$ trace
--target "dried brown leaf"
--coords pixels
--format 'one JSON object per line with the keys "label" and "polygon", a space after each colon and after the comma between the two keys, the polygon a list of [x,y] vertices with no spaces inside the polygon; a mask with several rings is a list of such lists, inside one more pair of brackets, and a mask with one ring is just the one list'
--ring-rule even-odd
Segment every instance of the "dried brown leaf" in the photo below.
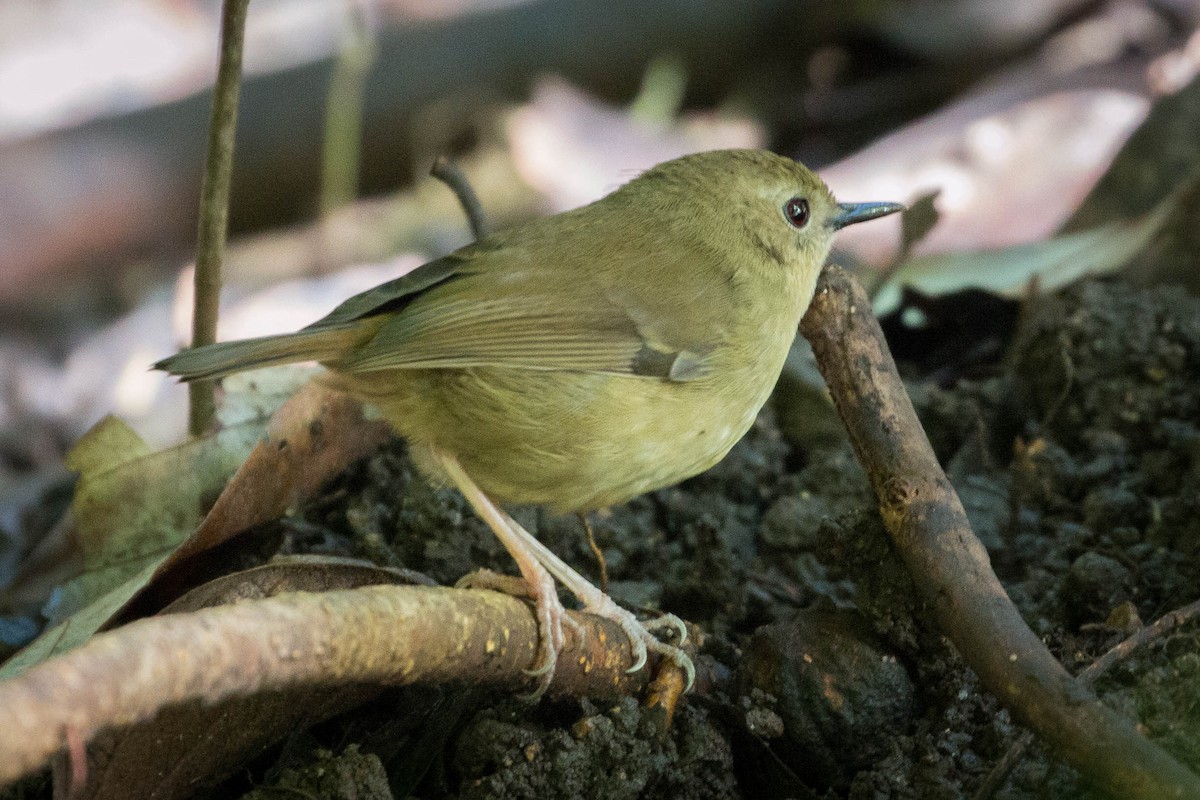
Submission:
{"label": "dried brown leaf", "polygon": [[308,383],[278,410],[269,424],[265,438],[258,442],[194,532],[162,562],[151,581],[130,601],[120,618],[126,620],[155,610],[209,575],[201,575],[207,566],[201,556],[246,530],[284,515],[288,508],[317,491],[322,485],[354,461],[366,455],[388,437],[390,429],[384,421],[364,421],[362,405],[347,395],[332,390],[318,380]]}
{"label": "dried brown leaf", "polygon": [[[0,678],[12,677],[35,663],[77,646],[118,617],[125,620],[147,609],[153,611],[196,583],[200,556],[252,526],[281,516],[289,505],[310,494],[349,463],[367,453],[387,436],[388,428],[383,422],[364,422],[359,404],[314,382],[283,404],[267,427],[267,437],[261,442],[262,424],[250,421],[158,453],[145,453],[137,436],[111,417],[81,443],[71,462],[87,468],[77,490],[74,508],[79,540],[91,543],[84,550],[87,571],[63,587],[53,627],[0,668]],[[201,521],[205,510],[233,470],[237,472]]]}

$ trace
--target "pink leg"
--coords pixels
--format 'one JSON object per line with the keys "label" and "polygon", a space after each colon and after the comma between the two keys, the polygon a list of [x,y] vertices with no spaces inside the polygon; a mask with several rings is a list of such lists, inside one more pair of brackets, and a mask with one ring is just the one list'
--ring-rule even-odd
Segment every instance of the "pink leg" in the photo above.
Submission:
{"label": "pink leg", "polygon": [[639,621],[631,612],[623,608],[562,560],[506,513],[501,511],[510,529],[532,556],[583,603],[585,611],[616,622],[629,638],[636,661],[628,672],[635,672],[645,666],[648,652],[655,652],[674,661],[688,675],[685,691],[690,690],[695,678],[695,668],[690,658],[678,647],[664,643],[652,634],[653,630],[672,628],[678,633],[681,645],[686,641],[687,631],[682,621],[673,614],[667,614],[646,622]]}
{"label": "pink leg", "polygon": [[538,667],[530,673],[542,679],[532,697],[538,697],[547,689],[554,673],[558,655],[563,646],[563,624],[565,610],[558,597],[556,587],[550,574],[520,538],[510,528],[507,516],[479,488],[463,470],[457,459],[446,453],[434,450],[435,455],[446,473],[463,494],[476,512],[492,530],[514,559],[535,601],[542,655]]}
{"label": "pink leg", "polygon": [[534,674],[542,676],[542,683],[534,696],[540,695],[549,685],[563,641],[562,623],[570,621],[557,595],[551,574],[579,599],[585,611],[615,621],[629,637],[635,660],[628,672],[635,672],[645,665],[649,652],[655,652],[674,661],[688,675],[685,691],[690,690],[695,678],[695,668],[690,658],[678,647],[661,642],[651,631],[670,627],[679,633],[681,645],[686,640],[687,632],[682,620],[671,614],[643,623],[563,561],[485,495],[450,454],[435,450],[435,455],[445,471],[479,515],[490,527],[513,557],[535,600],[542,640],[543,659]]}

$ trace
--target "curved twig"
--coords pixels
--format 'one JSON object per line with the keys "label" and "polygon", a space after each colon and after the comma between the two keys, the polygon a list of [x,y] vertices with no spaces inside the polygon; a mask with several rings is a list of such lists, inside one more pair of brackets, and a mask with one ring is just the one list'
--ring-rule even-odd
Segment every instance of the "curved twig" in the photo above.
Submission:
{"label": "curved twig", "polygon": [[478,197],[470,183],[455,162],[444,156],[438,156],[431,169],[430,174],[447,185],[452,190],[466,214],[472,234],[476,240],[484,238],[487,233],[486,218]]}
{"label": "curved twig", "polygon": [[1088,779],[1118,798],[1200,798],[1200,778],[1135,730],[1131,723],[1102,704],[1088,689],[1071,677],[1024,622],[992,570],[986,550],[972,532],[960,500],[938,462],[902,384],[865,292],[844,270],[832,266],[825,271],[800,329],[811,344],[857,455],[878,498],[883,519],[922,596],[934,608],[939,625],[989,690]]}
{"label": "curved twig", "polygon": [[[152,718],[160,709],[190,700],[213,702],[232,696],[299,686],[377,682],[391,685],[456,682],[511,687],[525,686],[538,656],[538,627],[528,604],[497,592],[418,586],[372,586],[357,589],[320,593],[298,593],[141,620],[96,637],[83,646],[41,664],[0,685],[0,708],[4,708],[5,724],[0,727],[0,784],[13,781],[43,766],[75,736],[85,742],[102,728],[132,724]],[[549,690],[555,694],[610,698],[642,690],[652,670],[625,673],[634,662],[626,636],[612,621],[570,611],[585,632],[582,640],[566,625],[567,639]]]}

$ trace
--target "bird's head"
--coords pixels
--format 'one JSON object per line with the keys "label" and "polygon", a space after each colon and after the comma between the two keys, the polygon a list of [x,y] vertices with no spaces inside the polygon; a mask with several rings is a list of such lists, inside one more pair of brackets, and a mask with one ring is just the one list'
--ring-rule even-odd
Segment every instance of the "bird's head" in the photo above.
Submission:
{"label": "bird's head", "polygon": [[621,190],[632,195],[636,204],[671,228],[671,233],[694,239],[719,252],[737,269],[751,265],[757,269],[790,273],[811,287],[829,252],[836,230],[903,210],[903,205],[888,202],[838,203],[824,182],[810,169],[791,159],[763,150],[722,150],[692,154],[659,164]]}

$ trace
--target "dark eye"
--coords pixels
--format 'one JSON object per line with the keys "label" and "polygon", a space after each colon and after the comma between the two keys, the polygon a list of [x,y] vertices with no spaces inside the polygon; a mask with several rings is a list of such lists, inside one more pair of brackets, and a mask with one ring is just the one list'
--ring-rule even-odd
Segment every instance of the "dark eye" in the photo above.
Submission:
{"label": "dark eye", "polygon": [[810,214],[808,201],[805,198],[793,197],[784,204],[783,210],[785,217],[792,226],[798,229],[802,228],[808,223]]}

